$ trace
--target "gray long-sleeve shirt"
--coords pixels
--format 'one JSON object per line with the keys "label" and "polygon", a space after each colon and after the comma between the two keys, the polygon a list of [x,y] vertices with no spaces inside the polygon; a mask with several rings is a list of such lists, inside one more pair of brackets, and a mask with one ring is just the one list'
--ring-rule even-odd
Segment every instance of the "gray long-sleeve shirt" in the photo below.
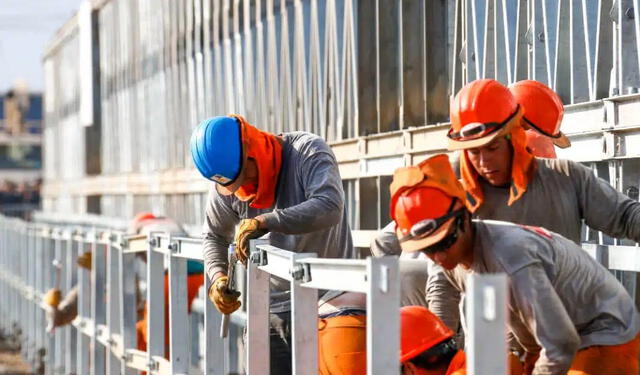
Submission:
{"label": "gray long-sleeve shirt", "polygon": [[[590,169],[576,162],[565,160],[536,158],[537,170],[524,195],[511,206],[507,205],[509,194],[508,188],[495,187],[481,181],[485,200],[474,216],[481,219],[498,220],[543,227],[579,243],[582,219],[591,227],[612,236],[640,241],[640,204],[612,188],[607,182],[595,176]],[[455,330],[459,323],[458,303],[460,296],[442,275],[442,269],[435,264],[429,272],[426,295],[429,308],[448,325]]]}
{"label": "gray long-sleeve shirt", "polygon": [[509,296],[508,301],[509,327],[520,344],[528,351],[534,353],[540,351],[540,357],[533,371],[533,375],[554,374],[566,374],[577,350],[596,345],[618,345],[633,340],[640,330],[640,317],[630,296],[608,270],[594,260],[575,243],[555,233],[540,234],[534,230],[506,222],[475,220],[474,258],[470,270],[465,270],[460,266],[450,271],[444,271],[445,276],[458,291],[465,292],[465,277],[470,273],[506,273],[509,278]]}
{"label": "gray long-sleeve shirt", "polygon": [[[355,256],[344,204],[344,194],[336,160],[329,146],[318,136],[303,131],[283,134],[282,163],[277,188],[274,209],[255,209],[233,196],[223,196],[218,194],[214,185],[210,190],[204,226],[204,258],[207,275],[211,278],[218,272],[226,273],[228,261],[227,254],[228,245],[233,241],[235,227],[240,220],[263,215],[270,231],[269,240],[271,245],[290,251],[303,252],[312,252],[323,258],[351,258]],[[271,312],[289,311],[289,287],[287,281],[271,277]]]}

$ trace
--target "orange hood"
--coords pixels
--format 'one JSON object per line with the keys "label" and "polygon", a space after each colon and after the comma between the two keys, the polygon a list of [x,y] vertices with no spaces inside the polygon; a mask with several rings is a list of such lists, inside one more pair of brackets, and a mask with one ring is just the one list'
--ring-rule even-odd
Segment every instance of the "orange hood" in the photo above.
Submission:
{"label": "orange hood", "polygon": [[235,193],[235,196],[242,201],[250,201],[249,206],[255,208],[264,209],[273,207],[275,200],[276,189],[282,162],[282,147],[280,141],[277,136],[260,130],[249,124],[242,116],[236,115],[230,115],[238,119],[241,125],[241,129],[244,157],[245,159],[250,158],[254,160],[257,166],[258,174],[257,184],[251,183],[242,185]]}

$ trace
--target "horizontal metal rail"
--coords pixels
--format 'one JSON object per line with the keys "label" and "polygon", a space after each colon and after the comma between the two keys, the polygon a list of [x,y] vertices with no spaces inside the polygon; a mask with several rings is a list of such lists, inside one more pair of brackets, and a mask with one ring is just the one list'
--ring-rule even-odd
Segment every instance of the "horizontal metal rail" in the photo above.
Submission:
{"label": "horizontal metal rail", "polygon": [[[317,373],[317,302],[319,289],[365,293],[367,297],[367,361],[369,374],[389,374],[398,372],[399,328],[399,258],[370,258],[361,260],[319,259],[314,254],[296,253],[273,247],[262,241],[253,241],[247,272],[247,287],[244,292],[246,310],[234,312],[230,320],[236,331],[234,338],[221,339],[218,333],[222,317],[207,299],[198,298],[193,302],[189,316],[186,300],[188,260],[202,261],[202,239],[173,237],[165,233],[152,233],[147,236],[127,236],[118,231],[77,226],[29,223],[0,216],[0,312],[4,318],[0,330],[16,333],[19,328],[24,357],[35,367],[43,367],[47,373],[102,373],[146,371],[151,374],[188,373],[224,374],[246,370],[251,374],[267,373],[269,354],[269,278],[273,276],[290,282],[292,318],[293,366],[296,374]],[[504,297],[500,280],[478,279],[477,295],[470,289],[470,342],[478,349],[468,354],[480,358],[487,355],[480,341],[504,323],[500,308]],[[65,295],[74,286],[78,287],[78,314],[70,326],[57,328],[52,335],[45,332],[47,312],[52,308],[42,301],[49,288],[58,287]],[[640,256],[635,246],[583,244],[584,250],[610,270],[640,272]],[[148,348],[144,351],[138,348],[136,329],[137,322],[135,281],[137,256],[146,255],[146,285]],[[89,272],[76,266],[76,258],[87,251],[92,253],[92,268]],[[503,360],[498,354],[484,362],[469,362],[480,369],[497,368]],[[239,342],[245,325],[247,329],[245,358],[238,361]],[[201,327],[194,334],[190,330],[189,319],[197,319]],[[165,276],[168,283],[168,305],[164,295]],[[204,337],[204,348],[198,348],[199,336]],[[165,359],[165,334],[170,354]],[[502,339],[496,335],[491,342],[498,343]]]}

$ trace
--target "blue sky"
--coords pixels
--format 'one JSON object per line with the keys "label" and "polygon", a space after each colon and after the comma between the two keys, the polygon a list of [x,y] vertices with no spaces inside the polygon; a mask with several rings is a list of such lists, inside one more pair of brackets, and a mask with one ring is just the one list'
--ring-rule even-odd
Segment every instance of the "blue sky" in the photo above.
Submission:
{"label": "blue sky", "polygon": [[25,79],[31,91],[42,91],[44,85],[42,63],[41,59],[45,47],[55,33],[77,10],[83,0],[0,0],[0,94],[4,93],[19,78]]}

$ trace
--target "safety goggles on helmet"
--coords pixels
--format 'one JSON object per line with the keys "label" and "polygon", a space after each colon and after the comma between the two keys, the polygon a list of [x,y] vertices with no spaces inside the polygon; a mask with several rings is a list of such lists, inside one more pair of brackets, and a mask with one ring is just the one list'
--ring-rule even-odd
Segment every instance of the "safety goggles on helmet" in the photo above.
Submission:
{"label": "safety goggles on helmet", "polygon": [[430,236],[446,222],[453,217],[459,217],[464,211],[464,207],[454,211],[452,211],[457,199],[453,199],[447,213],[439,218],[422,220],[412,225],[412,226],[408,234],[399,239],[400,243],[423,238]]}
{"label": "safety goggles on helmet", "polygon": [[462,127],[459,132],[454,132],[452,127],[448,132],[447,137],[456,141],[467,141],[482,138],[491,134],[499,130],[509,123],[519,112],[519,107],[517,107],[515,111],[504,121],[499,123],[495,122],[485,123],[476,122],[470,123]]}

